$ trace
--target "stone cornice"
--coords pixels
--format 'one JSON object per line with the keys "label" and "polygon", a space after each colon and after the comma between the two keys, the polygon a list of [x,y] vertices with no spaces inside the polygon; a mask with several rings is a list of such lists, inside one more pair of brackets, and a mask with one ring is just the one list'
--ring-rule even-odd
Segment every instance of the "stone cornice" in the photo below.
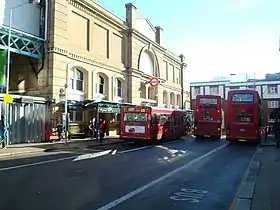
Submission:
{"label": "stone cornice", "polygon": [[127,30],[128,28],[124,21],[119,18],[118,17],[107,10],[94,1],[90,2],[83,0],[67,0],[69,4],[91,16],[95,17],[101,17],[105,21],[124,30]]}
{"label": "stone cornice", "polygon": [[52,47],[47,50],[48,53],[54,53],[59,54],[63,56],[65,56],[70,59],[76,60],[76,61],[91,65],[106,69],[114,72],[123,74],[123,72],[125,69],[126,68],[122,68],[120,69],[106,64],[98,62],[92,59],[87,58],[76,54],[68,51],[64,49],[57,47]]}

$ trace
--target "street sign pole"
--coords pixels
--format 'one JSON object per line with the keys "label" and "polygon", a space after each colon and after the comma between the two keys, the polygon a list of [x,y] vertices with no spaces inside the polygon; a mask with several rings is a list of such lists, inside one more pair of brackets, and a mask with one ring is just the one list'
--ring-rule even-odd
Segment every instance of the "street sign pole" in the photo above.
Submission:
{"label": "street sign pole", "polygon": [[67,104],[68,106],[67,102],[68,98],[67,100],[67,84],[65,84],[65,88],[64,92],[65,98],[65,104],[64,102],[65,108],[65,144],[69,143],[68,142],[67,139],[68,141],[68,108]]}

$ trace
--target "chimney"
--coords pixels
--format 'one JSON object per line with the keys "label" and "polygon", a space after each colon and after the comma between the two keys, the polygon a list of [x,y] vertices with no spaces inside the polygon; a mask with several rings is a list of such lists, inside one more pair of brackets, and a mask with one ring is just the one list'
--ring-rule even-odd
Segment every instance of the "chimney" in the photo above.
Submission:
{"label": "chimney", "polygon": [[135,28],[137,16],[137,8],[131,3],[127,3],[126,5],[125,3],[126,11],[126,23],[129,28]]}
{"label": "chimney", "polygon": [[163,34],[163,29],[159,26],[157,26],[155,27],[156,31],[156,41],[159,45],[163,45],[163,36],[162,38]]}

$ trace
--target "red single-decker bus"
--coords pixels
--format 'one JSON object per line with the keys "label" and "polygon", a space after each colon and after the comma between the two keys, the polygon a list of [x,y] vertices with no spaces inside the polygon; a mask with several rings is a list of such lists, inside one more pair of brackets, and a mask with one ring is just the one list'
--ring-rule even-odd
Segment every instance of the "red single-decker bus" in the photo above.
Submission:
{"label": "red single-decker bus", "polygon": [[143,106],[127,107],[125,106],[121,108],[120,135],[120,139],[125,139],[131,141],[156,140],[160,141],[176,139],[186,135],[186,124],[185,122],[186,114],[184,110],[175,110],[163,108],[151,107],[147,106]]}
{"label": "red single-decker bus", "polygon": [[221,137],[222,128],[221,130],[222,123],[222,101],[220,96],[214,95],[197,95],[196,98],[195,110],[194,119],[194,134],[197,138],[206,137],[213,137],[218,139],[222,138]]}
{"label": "red single-decker bus", "polygon": [[226,107],[226,139],[231,142],[238,141],[253,141],[259,144],[261,136],[261,123],[262,119],[261,114],[261,100],[258,91],[254,90],[229,90]]}

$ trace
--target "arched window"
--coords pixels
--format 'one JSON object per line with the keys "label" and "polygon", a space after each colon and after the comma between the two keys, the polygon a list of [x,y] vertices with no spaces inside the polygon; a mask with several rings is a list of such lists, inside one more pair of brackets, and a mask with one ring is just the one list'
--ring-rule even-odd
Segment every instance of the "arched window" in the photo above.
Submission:
{"label": "arched window", "polygon": [[75,68],[72,68],[70,71],[70,81],[71,89],[74,90],[80,91],[84,91],[84,76],[83,72]]}
{"label": "arched window", "polygon": [[181,106],[181,95],[179,93],[177,96],[177,106]]}
{"label": "arched window", "polygon": [[170,93],[170,103],[171,105],[175,105],[175,95],[172,91],[172,93]]}
{"label": "arched window", "polygon": [[117,91],[117,96],[120,97],[122,97],[122,81],[119,79],[116,80],[117,85],[116,83],[117,88],[116,86],[117,90],[116,93]]}
{"label": "arched window", "polygon": [[105,78],[100,75],[98,75],[97,80],[97,93],[105,95]]}
{"label": "arched window", "polygon": [[139,88],[140,92],[140,98],[146,99],[146,87],[144,83],[141,83],[140,86],[140,90]]}
{"label": "arched window", "polygon": [[140,57],[139,66],[140,71],[141,71],[148,75],[153,76],[155,75],[155,71],[154,58],[152,54],[148,51],[146,51],[142,53]]}
{"label": "arched window", "polygon": [[163,91],[163,103],[166,104],[168,103],[168,96],[166,91]]}

